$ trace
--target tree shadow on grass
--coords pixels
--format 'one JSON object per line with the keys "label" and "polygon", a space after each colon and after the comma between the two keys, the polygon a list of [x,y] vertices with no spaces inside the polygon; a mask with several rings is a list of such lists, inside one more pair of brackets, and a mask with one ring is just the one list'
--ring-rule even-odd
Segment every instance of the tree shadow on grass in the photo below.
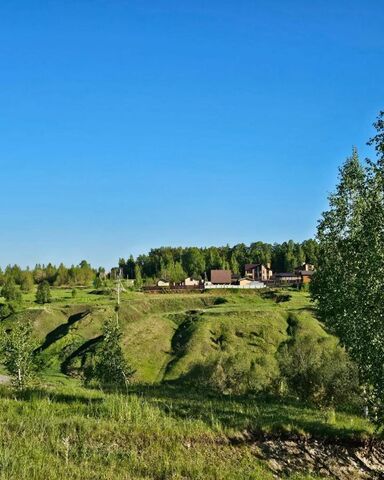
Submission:
{"label": "tree shadow on grass", "polygon": [[35,350],[35,353],[39,353],[47,349],[48,347],[68,334],[71,326],[75,323],[79,321],[91,313],[92,310],[86,309],[83,311],[69,316],[67,323],[62,324],[55,328],[55,329],[48,333],[42,345]]}
{"label": "tree shadow on grass", "polygon": [[222,395],[207,389],[200,389],[174,383],[168,383],[163,385],[149,386],[131,386],[130,393],[136,394],[173,417],[185,420],[199,420],[211,426],[218,423],[225,429],[250,432],[250,438],[258,439],[268,437],[291,438],[295,436],[315,438],[331,442],[342,442],[350,444],[360,444],[368,438],[369,432],[356,426],[347,427],[327,421],[327,411],[321,412],[313,407],[311,408],[293,399],[284,399],[284,401],[272,396],[262,395],[242,395],[236,396]]}
{"label": "tree shadow on grass", "polygon": [[55,392],[51,390],[39,388],[33,388],[22,391],[18,391],[5,387],[0,389],[0,398],[9,399],[13,399],[25,401],[48,400],[53,403],[74,404],[79,403],[88,405],[91,404],[99,404],[105,400],[101,397],[91,397],[80,393],[74,394],[59,392]]}

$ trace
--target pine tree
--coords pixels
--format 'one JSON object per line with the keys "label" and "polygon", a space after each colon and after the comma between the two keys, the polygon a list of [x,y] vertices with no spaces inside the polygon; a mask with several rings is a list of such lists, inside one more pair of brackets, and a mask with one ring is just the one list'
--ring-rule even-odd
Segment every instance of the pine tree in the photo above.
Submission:
{"label": "pine tree", "polygon": [[104,327],[104,336],[102,344],[97,356],[95,368],[95,376],[102,387],[113,387],[117,388],[126,387],[129,383],[130,379],[134,373],[134,371],[125,359],[121,345],[121,341],[122,333],[116,321],[110,319],[105,322]]}
{"label": "pine tree", "polygon": [[134,284],[137,289],[139,289],[141,288],[143,284],[141,272],[140,266],[137,263],[134,268],[134,272],[135,280]]}
{"label": "pine tree", "polygon": [[51,301],[51,297],[50,286],[48,282],[46,281],[42,281],[38,286],[36,293],[36,302],[40,304],[50,303]]}
{"label": "pine tree", "polygon": [[22,295],[19,288],[16,284],[12,277],[9,277],[5,282],[1,290],[1,296],[2,296],[9,302],[15,302],[17,303],[21,301],[22,297]]}

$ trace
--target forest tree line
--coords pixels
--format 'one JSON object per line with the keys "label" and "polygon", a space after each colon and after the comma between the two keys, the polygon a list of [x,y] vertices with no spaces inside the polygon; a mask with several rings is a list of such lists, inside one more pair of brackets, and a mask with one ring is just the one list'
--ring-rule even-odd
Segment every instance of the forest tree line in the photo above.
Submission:
{"label": "forest tree line", "polygon": [[97,276],[104,275],[106,269],[100,268],[96,271],[87,261],[83,260],[79,265],[68,267],[61,263],[58,267],[50,263],[46,265],[37,264],[33,269],[28,268],[24,269],[17,265],[10,265],[5,268],[4,271],[0,269],[0,285],[3,286],[10,283],[14,283],[20,287],[21,291],[27,292],[31,290],[35,284],[40,284],[46,282],[52,286],[79,286],[91,284]]}
{"label": "forest tree line", "polygon": [[[290,241],[272,244],[261,242],[256,242],[249,245],[241,244],[233,246],[199,248],[195,247],[163,247],[152,249],[146,254],[139,255],[136,259],[131,255],[127,260],[120,258],[117,268],[112,269],[111,274],[112,279],[120,271],[124,278],[136,279],[138,284],[149,283],[161,278],[167,279],[171,281],[180,281],[189,276],[197,279],[204,278],[205,274],[209,275],[210,269],[230,269],[233,273],[243,275],[245,263],[259,263],[270,264],[274,272],[292,271],[297,266],[305,262],[317,265],[318,261],[318,245],[315,240],[310,239],[300,243]],[[17,265],[9,265],[4,270],[0,270],[0,287],[10,282],[20,287],[21,291],[28,292],[36,285],[46,282],[51,286],[86,286],[94,283],[96,279],[105,279],[108,275],[104,267],[94,268],[84,259],[78,265],[67,267],[62,263],[58,266],[49,263],[45,265],[38,264],[33,268],[24,269]]]}
{"label": "forest tree line", "polygon": [[131,255],[126,261],[123,257],[119,261],[119,268],[125,278],[137,279],[142,280],[146,283],[150,283],[160,278],[175,282],[183,280],[188,276],[197,279],[204,278],[206,273],[208,277],[211,269],[229,269],[235,274],[244,275],[245,264],[252,263],[270,264],[273,272],[291,272],[298,266],[306,262],[317,265],[318,261],[318,243],[311,238],[300,243],[290,240],[286,242],[272,244],[261,242],[257,242],[246,245],[242,243],[232,247],[228,245],[223,247],[207,247],[203,248],[193,247],[163,247],[151,249],[148,254],[139,255],[136,259]]}

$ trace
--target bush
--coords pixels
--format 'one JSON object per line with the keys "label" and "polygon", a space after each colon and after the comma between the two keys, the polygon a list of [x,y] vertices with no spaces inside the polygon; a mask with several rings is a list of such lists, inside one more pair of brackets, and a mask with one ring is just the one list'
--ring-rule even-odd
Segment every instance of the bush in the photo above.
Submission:
{"label": "bush", "polygon": [[103,283],[100,277],[98,276],[94,278],[93,285],[95,289],[100,289],[103,285]]}
{"label": "bush", "polygon": [[309,401],[322,406],[331,406],[341,405],[347,402],[350,403],[353,398],[357,399],[359,386],[356,366],[352,363],[344,349],[339,346],[336,339],[331,337],[314,338],[308,335],[299,335],[283,345],[280,349],[278,355],[279,364],[283,382],[285,382],[289,393],[294,395],[305,401]]}
{"label": "bush", "polygon": [[9,301],[20,302],[22,298],[22,296],[21,292],[19,288],[11,278],[5,281],[5,283],[1,290],[1,294],[9,303]]}
{"label": "bush", "polygon": [[36,296],[36,302],[40,304],[43,304],[51,302],[51,297],[50,286],[48,282],[47,281],[43,281],[43,282],[39,284],[37,289]]}
{"label": "bush", "polygon": [[292,296],[289,294],[279,293],[278,291],[274,290],[268,290],[264,292],[261,295],[263,299],[268,299],[273,300],[277,303],[286,302],[290,301]]}
{"label": "bush", "polygon": [[280,294],[278,295],[277,295],[275,300],[277,304],[278,303],[287,302],[291,300],[292,296],[289,294]]}
{"label": "bush", "polygon": [[222,297],[219,297],[215,298],[215,299],[213,303],[215,305],[219,305],[227,303],[229,301],[226,298]]}
{"label": "bush", "polygon": [[264,391],[269,391],[278,376],[278,369],[276,364],[267,369],[263,358],[250,360],[241,355],[235,355],[221,354],[219,357],[205,364],[196,365],[192,370],[188,376],[188,380],[197,385],[211,388],[222,394],[240,395],[250,392],[258,393]]}
{"label": "bush", "polygon": [[12,314],[13,312],[14,314],[14,310],[11,304],[9,303],[4,304],[0,305],[0,319],[2,320],[6,318]]}
{"label": "bush", "polygon": [[26,271],[21,273],[20,285],[21,291],[25,292],[29,292],[33,289],[34,285],[33,276],[31,272],[30,271]]}

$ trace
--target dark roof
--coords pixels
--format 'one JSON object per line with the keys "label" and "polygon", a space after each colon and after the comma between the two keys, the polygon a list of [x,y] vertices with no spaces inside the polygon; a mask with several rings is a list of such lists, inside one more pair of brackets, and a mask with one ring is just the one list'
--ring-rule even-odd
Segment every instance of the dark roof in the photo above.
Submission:
{"label": "dark roof", "polygon": [[223,284],[231,284],[232,274],[231,270],[211,270],[211,281],[212,283]]}
{"label": "dark roof", "polygon": [[275,277],[298,277],[299,275],[293,272],[282,272],[278,273],[275,273]]}
{"label": "dark roof", "polygon": [[245,271],[254,269],[255,268],[259,266],[264,266],[266,269],[271,270],[271,268],[264,264],[263,264],[257,263],[259,264],[245,264]]}
{"label": "dark roof", "polygon": [[312,270],[298,270],[297,273],[304,276],[310,276],[314,274],[315,272]]}
{"label": "dark roof", "polygon": [[245,270],[248,270],[253,269],[259,265],[260,264],[245,264]]}

